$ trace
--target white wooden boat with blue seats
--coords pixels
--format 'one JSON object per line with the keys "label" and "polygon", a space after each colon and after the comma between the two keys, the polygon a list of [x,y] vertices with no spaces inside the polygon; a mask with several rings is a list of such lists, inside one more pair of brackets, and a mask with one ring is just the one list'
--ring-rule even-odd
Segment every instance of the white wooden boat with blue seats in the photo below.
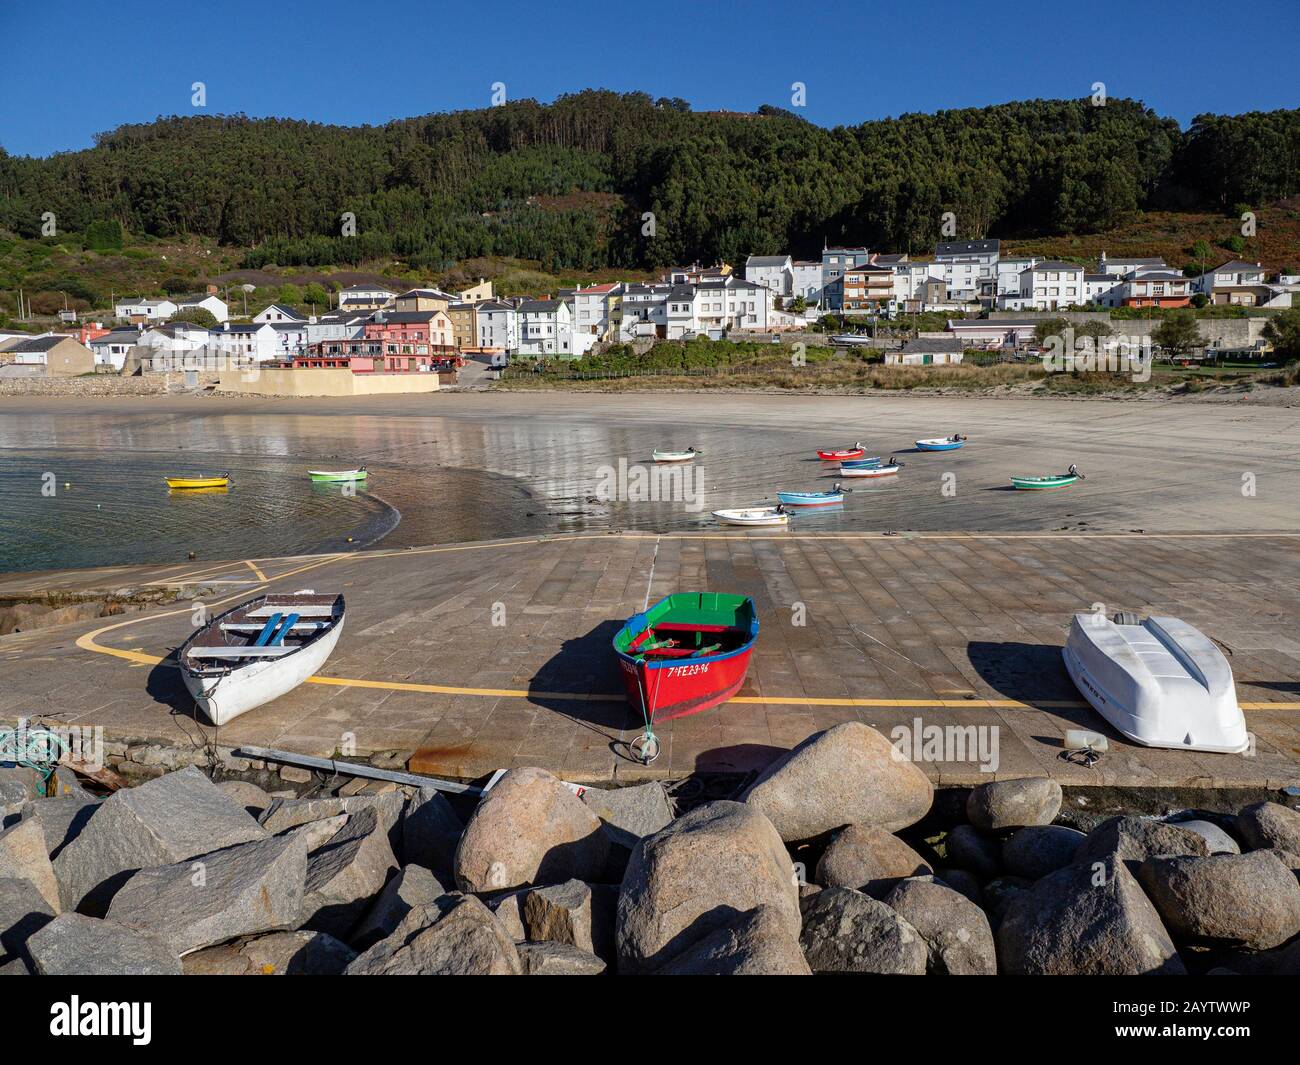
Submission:
{"label": "white wooden boat with blue seats", "polygon": [[955,434],[945,438],[935,438],[918,440],[914,441],[916,449],[920,451],[947,451],[961,448],[968,438],[960,434]]}
{"label": "white wooden boat with blue seats", "polygon": [[727,509],[712,512],[713,516],[720,524],[740,526],[784,526],[789,524],[789,515],[783,505]]}
{"label": "white wooden boat with blue seats", "polygon": [[844,489],[840,484],[836,483],[828,492],[785,492],[780,490],[777,494],[779,503],[787,508],[810,509],[841,507],[844,501],[844,495],[852,489]]}
{"label": "white wooden boat with blue seats", "polygon": [[1147,747],[1234,753],[1246,752],[1250,744],[1244,716],[1238,704],[1231,668],[1225,656],[1210,638],[1190,624],[1178,618],[1118,613],[1113,616],[1079,613],[1073,617],[1063,655],[1066,670],[1084,697],[1123,737]]}
{"label": "white wooden boat with blue seats", "polygon": [[839,470],[840,476],[851,478],[882,478],[897,475],[902,467],[902,463],[891,457],[889,463],[866,467],[855,467],[842,464]]}
{"label": "white wooden boat with blue seats", "polygon": [[213,724],[219,726],[298,687],[321,667],[335,648],[344,626],[345,604],[343,595],[302,590],[298,592],[260,595],[216,617],[194,633],[177,654],[183,680],[201,710]]}
{"label": "white wooden boat with blue seats", "polygon": [[689,462],[702,453],[692,446],[683,451],[676,450],[658,449],[652,451],[652,460],[657,463],[678,463]]}
{"label": "white wooden boat with blue seats", "polygon": [[876,456],[842,461],[840,466],[851,468],[869,468],[878,467],[882,464],[882,460],[880,456]]}

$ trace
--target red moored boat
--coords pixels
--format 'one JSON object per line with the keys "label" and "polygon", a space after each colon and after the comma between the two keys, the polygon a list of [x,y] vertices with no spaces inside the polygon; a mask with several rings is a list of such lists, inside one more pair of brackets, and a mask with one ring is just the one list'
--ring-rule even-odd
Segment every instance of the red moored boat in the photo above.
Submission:
{"label": "red moored boat", "polygon": [[745,596],[717,593],[674,593],[629,619],[612,641],[630,703],[642,710],[646,725],[639,752],[647,763],[658,753],[658,742],[652,731],[652,723],[703,711],[729,700],[743,686],[759,625],[753,601]]}
{"label": "red moored boat", "polygon": [[822,461],[835,461],[859,459],[865,456],[865,447],[859,442],[851,448],[828,450],[820,450],[815,453]]}

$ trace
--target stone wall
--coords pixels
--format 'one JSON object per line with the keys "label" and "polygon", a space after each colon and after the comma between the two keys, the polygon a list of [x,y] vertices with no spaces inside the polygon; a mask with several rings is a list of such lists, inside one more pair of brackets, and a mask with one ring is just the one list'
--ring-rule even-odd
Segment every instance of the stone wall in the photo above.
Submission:
{"label": "stone wall", "polygon": [[[1153,334],[1161,324],[1161,319],[1112,319],[1107,311],[1094,312],[1066,311],[1062,312],[990,312],[989,321],[1063,318],[1077,325],[1091,321],[1100,321],[1109,325],[1113,333],[1141,337]],[[1211,345],[1222,347],[1247,347],[1261,339],[1268,318],[1255,316],[1244,318],[1197,318],[1197,325],[1202,338]]]}
{"label": "stone wall", "polygon": [[97,396],[140,396],[166,394],[175,386],[179,388],[182,384],[182,374],[152,374],[141,376],[125,377],[109,374],[96,374],[76,377],[58,377],[38,376],[10,379],[0,379],[0,396],[92,397]]}

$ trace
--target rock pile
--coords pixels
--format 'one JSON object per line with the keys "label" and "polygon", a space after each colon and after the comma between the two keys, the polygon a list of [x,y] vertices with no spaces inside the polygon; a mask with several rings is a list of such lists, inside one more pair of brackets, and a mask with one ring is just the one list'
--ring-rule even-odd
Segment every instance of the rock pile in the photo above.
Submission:
{"label": "rock pile", "polygon": [[866,973],[899,975],[1281,973],[1300,971],[1300,812],[1272,802],[1249,806],[1236,817],[1112,818],[1086,834],[1059,823],[1061,789],[1040,779],[997,781],[973,789],[965,806],[967,822],[935,828],[929,779],[871,728],[853,722],[819,733],[778,761],[735,801],[711,801],[677,816],[661,784],[580,794],[541,768],[506,772],[463,822],[452,802],[434,790],[296,798],[274,797],[243,780],[214,784],[196,767],[183,768],[100,800],[84,794],[44,800],[0,791],[0,974],[759,974]]}

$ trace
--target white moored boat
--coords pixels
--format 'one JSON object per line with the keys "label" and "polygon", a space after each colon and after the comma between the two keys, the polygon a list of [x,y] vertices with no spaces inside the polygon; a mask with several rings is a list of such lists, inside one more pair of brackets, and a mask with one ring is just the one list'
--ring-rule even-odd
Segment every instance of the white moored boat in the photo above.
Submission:
{"label": "white moored boat", "polygon": [[689,462],[702,453],[698,451],[692,446],[683,451],[678,451],[662,449],[657,449],[652,452],[652,459],[657,463],[668,463]]}
{"label": "white moored boat", "polygon": [[721,510],[712,512],[714,517],[722,524],[745,526],[783,526],[788,524],[789,516],[782,505],[771,507],[759,507]]}
{"label": "white moored boat", "polygon": [[178,653],[181,675],[199,707],[214,725],[221,725],[296,688],[321,667],[332,652],[343,629],[345,605],[343,596],[302,591],[285,594],[268,594],[252,599],[217,617],[192,635]]}
{"label": "white moored boat", "polygon": [[1198,629],[1177,618],[1152,616],[1144,619],[1132,614],[1116,614],[1112,620],[1103,615],[1075,614],[1063,652],[1066,668],[1077,687],[1096,710],[1127,738],[1144,746],[1235,753],[1245,751],[1250,744],[1244,717],[1238,705],[1231,669],[1220,649]]}

